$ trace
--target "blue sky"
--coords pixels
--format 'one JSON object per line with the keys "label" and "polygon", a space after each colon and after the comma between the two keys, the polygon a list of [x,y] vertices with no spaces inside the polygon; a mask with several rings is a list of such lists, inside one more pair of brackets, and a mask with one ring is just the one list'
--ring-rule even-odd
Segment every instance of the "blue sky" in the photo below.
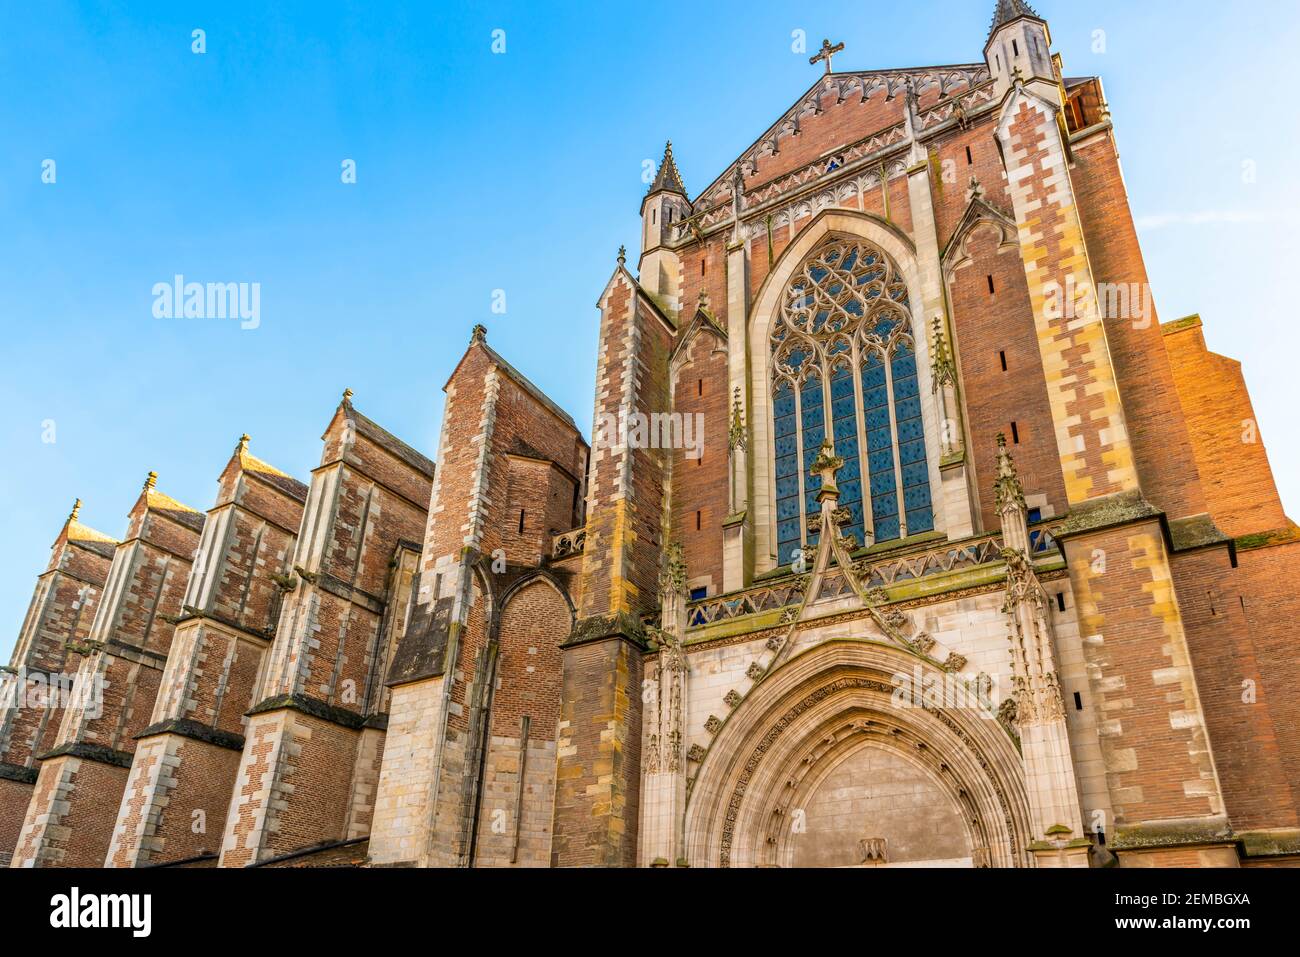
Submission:
{"label": "blue sky", "polygon": [[[594,382],[596,302],[622,242],[636,254],[642,161],[658,158],[668,137],[693,195],[813,82],[819,69],[791,50],[792,30],[847,43],[837,68],[862,69],[979,61],[994,0],[941,0],[903,4],[715,2],[601,3],[24,3],[2,0],[0,21],[0,318],[5,346],[0,391],[0,515],[0,653],[6,660],[50,544],[77,496],[84,521],[116,537],[149,469],[163,490],[203,511],[241,431],[252,434],[252,452],[305,479],[319,460],[319,437],[344,387],[353,388],[357,407],[424,452],[435,454],[444,384],[477,321],[488,325],[490,342],[589,429]],[[1114,114],[1126,175],[1162,319],[1201,312],[1211,347],[1243,361],[1286,506],[1300,515],[1295,356],[1299,342],[1287,295],[1295,270],[1300,151],[1285,72],[1300,44],[1300,15],[1291,3],[1040,1],[1070,75],[1102,74]],[[179,273],[194,281],[261,283],[261,325],[244,331],[235,321],[154,319],[152,287]],[[357,183],[340,183],[343,160],[356,161]],[[192,30],[206,31],[206,53],[192,53]],[[40,182],[44,160],[55,160],[56,183]],[[493,314],[493,290],[505,291],[506,314]],[[505,30],[506,53],[491,52],[495,29]]]}

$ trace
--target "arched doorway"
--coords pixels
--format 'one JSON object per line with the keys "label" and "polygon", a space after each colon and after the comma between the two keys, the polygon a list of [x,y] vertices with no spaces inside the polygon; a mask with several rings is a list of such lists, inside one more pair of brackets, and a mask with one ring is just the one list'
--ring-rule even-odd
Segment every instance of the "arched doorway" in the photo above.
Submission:
{"label": "arched doorway", "polygon": [[998,722],[977,708],[943,707],[898,695],[900,681],[944,682],[946,675],[904,650],[870,641],[835,641],[807,650],[761,682],[723,726],[704,758],[690,794],[686,818],[686,849],[692,866],[840,866],[883,862],[957,866],[1025,867],[1029,816],[1019,752]]}

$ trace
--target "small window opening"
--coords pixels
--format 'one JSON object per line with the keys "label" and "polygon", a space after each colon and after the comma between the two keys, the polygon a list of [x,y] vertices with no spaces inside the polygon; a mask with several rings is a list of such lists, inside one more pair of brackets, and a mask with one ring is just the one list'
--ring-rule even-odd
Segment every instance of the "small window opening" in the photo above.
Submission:
{"label": "small window opening", "polygon": [[995,294],[995,286],[994,279],[990,273],[987,277],[988,290],[991,295]]}
{"label": "small window opening", "polygon": [[1013,39],[1012,43],[1013,45],[1013,52],[1016,57],[1020,57],[1020,53],[1017,40]]}
{"label": "small window opening", "polygon": [[696,530],[698,531],[702,530],[702,510],[697,510],[695,518],[696,518]]}
{"label": "small window opening", "polygon": [[1011,428],[1013,444],[1020,444],[1020,438],[1017,423],[1013,421],[1011,424]]}
{"label": "small window opening", "polygon": [[973,157],[972,148],[968,145],[966,148],[966,157],[969,165],[973,165]]}
{"label": "small window opening", "polygon": [[690,600],[694,601],[703,599],[708,596],[708,587],[706,586],[691,589],[690,594]]}
{"label": "small window opening", "polygon": [[1063,592],[1057,592],[1056,597],[1057,607],[1060,612],[1066,612],[1066,606],[1065,597]]}
{"label": "small window opening", "polygon": [[521,535],[524,531],[525,523],[525,510],[521,510],[519,516],[518,531]]}
{"label": "small window opening", "polygon": [[706,276],[706,260],[701,258],[700,267],[700,273],[701,277]]}
{"label": "small window opening", "polygon": [[1080,692],[1077,691],[1073,694],[1075,706],[1077,711],[1083,711],[1083,706]]}
{"label": "small window opening", "polygon": [[1001,366],[1001,370],[1005,372],[1008,371],[1008,367],[1006,355],[1005,351],[1000,351],[999,354],[1000,362]]}
{"label": "small window opening", "polygon": [[699,379],[697,384],[698,386],[698,395],[703,397],[703,380]]}

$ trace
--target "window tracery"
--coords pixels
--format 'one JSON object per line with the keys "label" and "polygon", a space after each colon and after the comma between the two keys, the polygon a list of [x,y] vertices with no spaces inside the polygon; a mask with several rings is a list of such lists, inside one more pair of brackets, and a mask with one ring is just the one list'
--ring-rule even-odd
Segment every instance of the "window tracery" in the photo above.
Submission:
{"label": "window tracery", "polygon": [[779,564],[788,564],[802,545],[815,545],[818,535],[808,528],[808,517],[817,515],[820,481],[808,469],[828,434],[845,464],[838,477],[841,505],[850,517],[844,531],[859,541],[887,542],[933,529],[933,513],[911,312],[906,284],[887,254],[864,239],[835,237],[821,244],[805,261],[785,289],[771,335],[777,542]]}

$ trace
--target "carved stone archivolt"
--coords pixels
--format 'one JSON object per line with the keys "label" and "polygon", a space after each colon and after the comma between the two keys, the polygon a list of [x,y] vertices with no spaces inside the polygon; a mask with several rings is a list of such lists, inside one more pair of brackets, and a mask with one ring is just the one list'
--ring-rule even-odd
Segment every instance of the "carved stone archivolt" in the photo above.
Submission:
{"label": "carved stone archivolt", "polygon": [[915,659],[876,643],[832,642],[801,654],[757,686],[718,732],[695,778],[687,810],[687,853],[693,865],[789,864],[785,828],[772,823],[797,807],[789,802],[810,774],[819,774],[845,750],[868,745],[902,750],[927,767],[971,824],[967,839],[971,848],[988,848],[995,867],[1024,865],[1023,849],[1027,846],[1028,813],[1019,758],[1008,737],[976,710],[899,706],[894,699],[896,674],[911,672]]}

